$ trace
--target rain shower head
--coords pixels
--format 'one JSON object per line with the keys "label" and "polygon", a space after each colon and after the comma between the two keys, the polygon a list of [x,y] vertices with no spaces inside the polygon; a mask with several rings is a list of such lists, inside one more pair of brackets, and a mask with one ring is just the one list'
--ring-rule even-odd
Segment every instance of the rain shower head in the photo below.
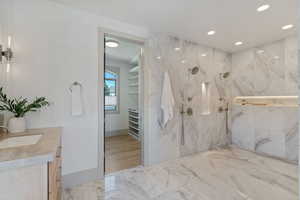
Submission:
{"label": "rain shower head", "polygon": [[190,70],[190,71],[192,75],[196,75],[199,71],[199,67],[197,66],[196,66],[191,69]]}

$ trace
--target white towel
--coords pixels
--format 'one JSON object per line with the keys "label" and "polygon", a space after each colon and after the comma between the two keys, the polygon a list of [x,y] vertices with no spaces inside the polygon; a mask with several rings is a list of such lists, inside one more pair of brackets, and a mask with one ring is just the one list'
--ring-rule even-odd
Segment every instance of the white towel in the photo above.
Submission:
{"label": "white towel", "polygon": [[83,114],[83,106],[81,90],[81,86],[79,85],[73,85],[71,89],[72,90],[71,93],[72,109],[71,107],[72,111],[72,116],[79,116]]}
{"label": "white towel", "polygon": [[161,103],[162,117],[161,124],[163,128],[166,127],[167,123],[174,117],[174,112],[173,107],[174,109],[175,101],[173,95],[170,78],[168,72],[165,72],[164,75],[163,86],[161,98]]}

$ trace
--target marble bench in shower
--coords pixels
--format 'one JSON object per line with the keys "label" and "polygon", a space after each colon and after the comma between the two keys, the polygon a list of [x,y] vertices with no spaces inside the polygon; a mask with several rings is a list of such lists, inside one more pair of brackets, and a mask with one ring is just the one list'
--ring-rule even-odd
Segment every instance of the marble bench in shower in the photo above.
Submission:
{"label": "marble bench in shower", "polygon": [[253,96],[251,97],[235,97],[233,103],[231,117],[232,122],[231,124],[232,138],[233,144],[245,149],[285,159],[290,161],[297,162],[298,158],[298,121],[299,117],[298,112],[298,96]]}

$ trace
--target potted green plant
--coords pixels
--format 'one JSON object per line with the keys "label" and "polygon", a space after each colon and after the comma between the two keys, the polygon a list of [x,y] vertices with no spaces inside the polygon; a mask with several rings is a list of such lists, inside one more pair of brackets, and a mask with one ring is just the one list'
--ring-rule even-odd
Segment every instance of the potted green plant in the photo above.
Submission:
{"label": "potted green plant", "polygon": [[26,98],[19,97],[21,98],[10,98],[3,92],[3,88],[1,86],[0,91],[0,112],[3,111],[7,111],[13,114],[14,116],[8,120],[8,130],[10,133],[14,133],[23,132],[26,130],[26,122],[24,117],[26,113],[39,111],[42,107],[48,106],[50,105],[48,101],[47,101],[45,97],[37,97],[33,102],[29,102]]}

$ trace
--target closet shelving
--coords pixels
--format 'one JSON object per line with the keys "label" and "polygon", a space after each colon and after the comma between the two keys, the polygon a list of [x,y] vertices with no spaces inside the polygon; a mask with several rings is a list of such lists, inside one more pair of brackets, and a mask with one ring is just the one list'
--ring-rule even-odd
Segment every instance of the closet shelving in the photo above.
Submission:
{"label": "closet shelving", "polygon": [[135,139],[140,140],[141,129],[140,131],[141,125],[140,126],[141,121],[139,111],[139,92],[140,86],[139,88],[140,82],[140,65],[139,67],[140,60],[139,62],[140,55],[138,54],[132,61],[132,67],[129,72],[128,82],[129,92],[128,90],[129,100],[131,105],[129,105],[128,113],[129,115],[128,120],[128,134],[135,138]]}
{"label": "closet shelving", "polygon": [[131,87],[138,87],[138,83],[132,83],[128,85]]}
{"label": "closet shelving", "polygon": [[128,134],[139,140],[139,135],[140,131],[139,126],[139,114],[138,110],[132,109],[130,109],[128,110],[129,114],[129,129]]}
{"label": "closet shelving", "polygon": [[129,90],[129,95],[138,95],[139,93],[138,94],[139,86],[139,73],[140,67],[138,66],[133,67],[130,71],[128,80],[129,80],[129,85],[128,85],[130,89]]}
{"label": "closet shelving", "polygon": [[129,92],[129,95],[138,95],[140,93],[136,92]]}
{"label": "closet shelving", "polygon": [[139,76],[138,75],[134,75],[134,76],[129,77],[129,80],[138,80]]}
{"label": "closet shelving", "polygon": [[141,67],[137,66],[133,68],[130,70],[130,73],[138,73],[140,68]]}

